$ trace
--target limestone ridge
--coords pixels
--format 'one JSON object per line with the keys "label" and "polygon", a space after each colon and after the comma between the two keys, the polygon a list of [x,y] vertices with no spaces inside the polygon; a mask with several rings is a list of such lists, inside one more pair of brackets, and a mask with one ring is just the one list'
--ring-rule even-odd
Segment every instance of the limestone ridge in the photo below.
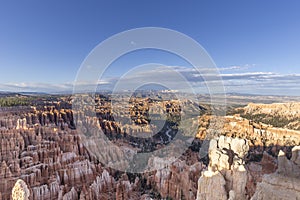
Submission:
{"label": "limestone ridge", "polygon": [[276,200],[284,199],[295,200],[300,200],[300,146],[295,146],[292,150],[292,156],[290,160],[286,157],[284,152],[280,151],[278,158],[278,168],[276,172],[272,174],[264,175],[262,179],[262,182],[257,185],[257,188],[255,193],[251,200],[261,200],[265,199]]}
{"label": "limestone ridge", "polygon": [[197,200],[210,200],[214,199],[227,200],[240,200],[247,199],[246,190],[247,176],[247,172],[245,168],[243,159],[249,150],[249,146],[246,140],[242,139],[221,136],[217,139],[212,139],[210,143],[209,152],[209,156],[210,162],[207,171],[204,171],[199,179],[198,184],[198,189]]}

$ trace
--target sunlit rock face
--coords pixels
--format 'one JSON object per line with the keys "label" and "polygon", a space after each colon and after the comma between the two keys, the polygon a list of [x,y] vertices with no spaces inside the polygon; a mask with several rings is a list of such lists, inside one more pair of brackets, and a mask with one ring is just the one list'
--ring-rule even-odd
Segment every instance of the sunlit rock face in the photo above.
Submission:
{"label": "sunlit rock face", "polygon": [[29,200],[30,192],[28,188],[26,183],[23,180],[19,179],[15,184],[12,190],[12,196],[11,194],[12,200]]}
{"label": "sunlit rock face", "polygon": [[299,111],[300,107],[300,103],[298,102],[294,102],[290,103],[283,103],[263,104],[257,104],[251,103],[247,105],[244,109],[245,112],[253,114],[262,114],[277,115],[284,116],[288,118],[296,117],[300,117],[300,113]]}
{"label": "sunlit rock face", "polygon": [[198,188],[197,199],[199,200],[222,199],[227,200],[225,199],[238,200],[247,199],[246,191],[247,177],[247,172],[245,168],[243,158],[247,154],[249,147],[247,141],[243,139],[224,137],[226,136],[221,136],[220,138],[211,140],[209,150],[209,156],[210,162],[207,171],[203,172],[198,182]]}
{"label": "sunlit rock face", "polygon": [[292,156],[290,160],[285,156],[284,152],[280,151],[278,158],[278,168],[276,172],[272,174],[264,175],[262,179],[262,182],[258,184],[256,191],[254,195],[250,200],[261,200],[265,199],[276,200],[286,199],[293,200],[298,200],[300,197],[300,146],[297,146],[292,149]]}

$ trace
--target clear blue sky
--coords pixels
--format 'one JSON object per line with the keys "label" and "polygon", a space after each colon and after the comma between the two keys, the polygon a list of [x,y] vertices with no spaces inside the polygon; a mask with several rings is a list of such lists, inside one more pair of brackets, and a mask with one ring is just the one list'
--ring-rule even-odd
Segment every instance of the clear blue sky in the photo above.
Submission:
{"label": "clear blue sky", "polygon": [[[244,71],[228,71],[223,73],[274,73],[273,79],[277,76],[292,76],[296,82],[300,73],[300,1],[295,0],[283,1],[272,0],[226,1],[216,1],[212,0],[202,1],[149,0],[115,1],[81,1],[53,0],[49,1],[27,0],[22,1],[0,0],[0,84],[32,84],[36,83],[55,84],[61,84],[74,81],[78,69],[83,60],[94,47],[102,41],[116,33],[137,27],[155,26],[173,29],[181,32],[195,39],[208,51],[218,67],[225,67],[236,66],[245,67]],[[164,61],[171,65],[182,65],[179,61],[166,56]],[[131,63],[128,61],[127,66],[125,62],[123,67],[128,67]],[[228,91],[235,91],[233,88]],[[2,90],[6,89],[4,85]],[[294,83],[293,87],[298,84]]]}

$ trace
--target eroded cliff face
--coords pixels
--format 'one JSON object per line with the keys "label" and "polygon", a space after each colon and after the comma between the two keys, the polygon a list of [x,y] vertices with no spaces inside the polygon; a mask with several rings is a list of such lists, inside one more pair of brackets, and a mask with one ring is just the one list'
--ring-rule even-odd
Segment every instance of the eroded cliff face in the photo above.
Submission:
{"label": "eroded cliff face", "polygon": [[242,108],[238,108],[236,111],[242,116],[249,119],[252,119],[253,121],[260,122],[273,125],[274,127],[294,129],[295,130],[300,130],[300,121],[299,123],[300,115],[300,103],[298,102],[292,102],[290,103],[284,103],[262,104],[257,104],[251,103],[246,106],[247,107]]}
{"label": "eroded cliff face", "polygon": [[283,151],[280,151],[278,158],[278,168],[276,172],[268,175],[264,175],[261,183],[258,183],[256,191],[254,195],[250,200],[261,200],[265,199],[278,200],[283,199],[298,200],[300,197],[300,146],[297,146],[292,149],[292,155],[291,159],[288,159]]}
{"label": "eroded cliff face", "polygon": [[[199,123],[200,127],[198,133],[196,137],[203,139],[211,137],[217,137],[220,135],[224,135],[230,137],[247,139],[249,143],[249,146],[263,147],[278,146],[295,146],[300,144],[300,140],[299,135],[300,135],[300,131],[283,128],[277,128],[267,124],[261,123],[257,123],[253,121],[243,118],[237,115],[234,116],[214,117],[208,115],[204,115],[199,118]],[[219,121],[221,122],[218,128],[214,127],[210,128],[209,125],[212,120]],[[279,150],[275,153],[278,154]]]}
{"label": "eroded cliff face", "polygon": [[293,102],[291,103],[283,103],[263,104],[256,104],[252,103],[248,104],[249,105],[245,107],[244,110],[246,113],[250,113],[254,115],[257,114],[266,114],[276,116],[276,115],[280,116],[284,116],[288,118],[291,118],[300,117],[300,103],[298,102]]}

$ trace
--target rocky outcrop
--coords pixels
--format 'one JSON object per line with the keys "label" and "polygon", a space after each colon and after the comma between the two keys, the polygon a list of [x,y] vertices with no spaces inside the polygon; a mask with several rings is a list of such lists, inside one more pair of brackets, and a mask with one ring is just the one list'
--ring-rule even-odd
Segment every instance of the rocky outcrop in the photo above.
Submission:
{"label": "rocky outcrop", "polygon": [[[209,150],[209,154],[210,162],[207,171],[204,171],[199,179],[198,184],[198,188],[197,199],[199,200],[222,199],[227,200],[225,199],[238,200],[247,199],[246,189],[247,179],[247,171],[246,171],[243,159],[247,153],[249,148],[247,141],[243,139],[231,138],[222,136],[216,140],[215,139],[211,140]],[[212,193],[212,190],[217,191]]]}
{"label": "rocky outcrop", "polygon": [[273,174],[264,175],[260,184],[259,182],[255,193],[251,200],[264,200],[262,199],[278,200],[283,199],[298,200],[300,196],[300,146],[295,146],[292,151],[292,156],[290,160],[286,157],[283,151],[280,151],[278,158],[278,167],[277,171]]}
{"label": "rocky outcrop", "polygon": [[277,158],[270,155],[266,152],[264,152],[263,155],[262,159],[258,162],[250,162],[246,165],[248,173],[247,189],[247,193],[248,193],[250,197],[252,197],[256,191],[256,187],[258,183],[259,183],[262,181],[262,177],[266,174],[270,174],[275,172],[277,169]]}
{"label": "rocky outcrop", "polygon": [[78,198],[78,194],[74,187],[72,187],[72,189],[70,191],[63,195],[62,199],[60,195],[59,194],[59,199],[66,200],[77,200]]}
{"label": "rocky outcrop", "polygon": [[16,129],[18,130],[19,129],[27,129],[27,122],[26,118],[22,118],[24,119],[18,119],[17,121],[17,125]]}
{"label": "rocky outcrop", "polygon": [[15,184],[12,190],[12,199],[15,200],[29,200],[30,192],[27,186],[27,185],[23,180],[19,179]]}
{"label": "rocky outcrop", "polygon": [[[277,166],[277,161],[267,153],[264,153],[262,160],[259,162],[253,162],[246,165],[242,159],[246,154],[249,148],[246,141],[242,139],[234,139],[222,136],[217,140],[211,140],[210,144],[209,153],[210,162],[207,171],[204,171],[198,181],[198,188],[197,199],[220,199],[241,200],[245,199],[258,200],[270,199],[274,200],[285,199],[290,199],[297,200],[300,196],[300,147],[297,146],[292,149],[292,155],[290,159],[286,157],[284,152],[280,151],[278,158],[278,169]],[[215,192],[211,192],[213,188]],[[272,172],[276,170],[273,174]]]}
{"label": "rocky outcrop", "polygon": [[218,171],[213,172],[213,171],[208,170],[210,171],[204,171],[201,177],[198,182],[198,190],[197,199],[200,200],[209,200],[214,199],[227,200],[228,198],[228,194],[225,188],[226,184],[226,182],[223,175]]}
{"label": "rocky outcrop", "polygon": [[[157,190],[163,199],[168,197],[174,199],[182,199],[193,200],[196,198],[197,188],[197,182],[198,176],[205,167],[202,163],[198,162],[192,165],[187,165],[185,161],[177,160],[169,166],[166,166],[166,168],[162,168],[158,167],[158,170],[152,175],[147,178],[149,185]],[[164,165],[165,161],[157,157],[154,162],[156,162],[156,165]]]}

